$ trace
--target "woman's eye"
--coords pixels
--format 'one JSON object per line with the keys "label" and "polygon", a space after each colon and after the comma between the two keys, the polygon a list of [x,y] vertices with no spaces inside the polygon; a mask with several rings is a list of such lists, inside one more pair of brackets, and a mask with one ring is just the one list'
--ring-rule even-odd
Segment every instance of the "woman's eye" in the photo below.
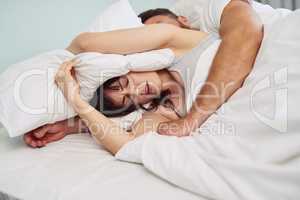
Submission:
{"label": "woman's eye", "polygon": [[121,88],[120,83],[119,85],[118,81],[117,81],[113,83],[109,86],[109,89],[114,90],[120,90]]}

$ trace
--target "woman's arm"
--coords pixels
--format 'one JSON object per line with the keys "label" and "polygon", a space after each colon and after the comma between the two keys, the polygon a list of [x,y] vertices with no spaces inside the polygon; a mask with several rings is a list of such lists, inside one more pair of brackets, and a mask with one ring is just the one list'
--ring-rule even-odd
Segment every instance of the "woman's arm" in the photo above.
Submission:
{"label": "woman's arm", "polygon": [[78,96],[71,104],[80,117],[85,123],[96,140],[96,141],[100,143],[109,151],[113,154],[116,154],[123,145],[135,138],[131,132],[127,132],[123,129],[117,124],[99,112],[94,108],[84,101]]}
{"label": "woman's arm", "polygon": [[161,115],[156,113],[145,113],[143,116],[133,128],[132,131],[128,132],[126,131],[117,124],[108,118],[84,101],[79,97],[74,101],[73,106],[78,114],[85,123],[96,140],[96,141],[100,143],[109,151],[114,155],[122,148],[122,146],[139,136],[147,132],[156,131],[158,126],[162,122],[166,122],[171,120]]}
{"label": "woman's arm", "polygon": [[120,30],[113,31],[107,32],[83,33],[75,38],[67,49],[75,54],[83,52],[97,52],[109,54],[111,53],[118,54],[129,54],[147,51],[166,47],[172,40],[176,32],[180,31],[180,29],[174,26],[166,24],[155,24],[137,28]]}

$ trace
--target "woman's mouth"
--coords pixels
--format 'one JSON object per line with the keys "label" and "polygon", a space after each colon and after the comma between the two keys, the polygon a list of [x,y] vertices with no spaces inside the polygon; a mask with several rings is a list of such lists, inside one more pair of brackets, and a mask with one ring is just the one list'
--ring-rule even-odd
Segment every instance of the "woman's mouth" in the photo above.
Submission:
{"label": "woman's mouth", "polygon": [[153,93],[148,82],[146,82],[143,94],[141,95],[153,95]]}
{"label": "woman's mouth", "polygon": [[147,81],[146,84],[146,93],[147,95],[150,94],[150,87]]}

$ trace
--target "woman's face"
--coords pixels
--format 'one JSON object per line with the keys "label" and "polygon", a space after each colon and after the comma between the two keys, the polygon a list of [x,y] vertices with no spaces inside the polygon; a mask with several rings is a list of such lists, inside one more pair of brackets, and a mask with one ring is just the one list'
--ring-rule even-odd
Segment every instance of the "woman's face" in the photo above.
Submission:
{"label": "woman's face", "polygon": [[130,72],[125,75],[120,77],[110,84],[110,86],[104,89],[104,96],[110,99],[112,103],[116,106],[124,108],[124,107],[129,106],[133,103],[136,105],[141,105],[146,104],[150,102],[155,98],[160,95],[162,85],[161,80],[157,72]]}

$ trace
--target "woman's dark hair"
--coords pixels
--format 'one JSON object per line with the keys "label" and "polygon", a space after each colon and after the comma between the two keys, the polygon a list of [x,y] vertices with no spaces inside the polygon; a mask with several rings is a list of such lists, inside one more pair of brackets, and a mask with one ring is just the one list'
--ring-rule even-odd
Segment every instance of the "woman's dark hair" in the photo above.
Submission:
{"label": "woman's dark hair", "polygon": [[130,106],[123,107],[114,105],[110,98],[106,97],[104,94],[104,90],[109,89],[112,84],[117,81],[121,77],[116,77],[106,81],[106,82],[97,89],[97,102],[96,109],[103,114],[108,117],[119,117],[124,116],[136,110],[137,110],[137,106],[133,104],[130,104]]}
{"label": "woman's dark hair", "polygon": [[158,8],[156,9],[151,9],[144,12],[138,15],[140,16],[137,17],[140,17],[142,21],[142,23],[144,23],[149,19],[155,16],[161,15],[165,16],[169,16],[175,19],[179,18],[178,17],[177,15],[168,9],[162,8]]}
{"label": "woman's dark hair", "polygon": [[157,98],[153,99],[153,100],[148,107],[144,107],[143,105],[137,105],[133,103],[132,103],[128,106],[125,107],[119,106],[114,105],[110,98],[109,98],[104,95],[104,91],[105,89],[109,89],[112,84],[117,81],[121,77],[118,77],[107,80],[103,85],[98,88],[97,93],[97,100],[98,98],[96,109],[103,114],[108,117],[119,117],[127,115],[132,112],[141,108],[147,111],[155,111],[158,107],[159,105],[163,105],[169,108],[174,110],[177,115],[178,115],[178,111],[177,113],[172,103],[169,99],[169,95],[171,94],[169,90],[163,91]]}

